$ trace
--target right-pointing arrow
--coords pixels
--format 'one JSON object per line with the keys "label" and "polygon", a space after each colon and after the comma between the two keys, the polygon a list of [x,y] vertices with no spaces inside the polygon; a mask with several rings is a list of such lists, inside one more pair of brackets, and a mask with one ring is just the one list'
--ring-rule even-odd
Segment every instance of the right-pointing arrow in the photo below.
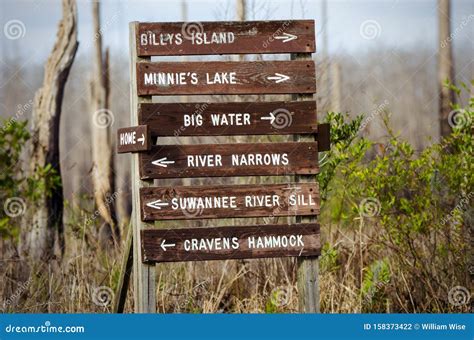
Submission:
{"label": "right-pointing arrow", "polygon": [[276,36],[275,39],[282,40],[283,44],[284,43],[297,39],[298,37],[295,35],[287,33],[282,33],[282,36]]}
{"label": "right-pointing arrow", "polygon": [[138,138],[137,140],[139,143],[140,141],[143,146],[145,142],[145,136],[146,135],[142,134],[142,137]]}
{"label": "right-pointing arrow", "polygon": [[280,83],[285,81],[289,79],[290,79],[290,77],[286,75],[278,73],[274,73],[276,74],[273,76],[268,76],[267,79],[270,80],[274,80],[276,84],[277,83]]}
{"label": "right-pointing arrow", "polygon": [[173,243],[166,244],[166,239],[163,239],[161,243],[161,249],[162,247],[163,251],[167,251],[167,247],[173,247],[177,245]]}
{"label": "right-pointing arrow", "polygon": [[272,113],[274,112],[270,112],[269,115],[270,116],[265,116],[261,117],[261,120],[269,120],[271,125],[272,123],[273,125],[273,121],[274,122],[276,118],[274,114]]}

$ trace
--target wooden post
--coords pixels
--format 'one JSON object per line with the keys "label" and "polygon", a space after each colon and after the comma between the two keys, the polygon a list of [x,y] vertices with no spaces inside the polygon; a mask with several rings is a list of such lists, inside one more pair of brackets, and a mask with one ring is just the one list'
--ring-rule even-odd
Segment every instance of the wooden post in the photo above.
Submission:
{"label": "wooden post", "polygon": [[[318,257],[304,257],[302,258],[298,258],[297,278],[299,310],[302,313],[320,313],[319,290],[319,261]],[[292,60],[312,60],[312,53],[295,53],[290,55]],[[294,181],[304,183],[317,181],[314,175],[297,175]],[[314,96],[313,94],[297,94],[292,96],[295,101],[312,100]],[[314,135],[294,135],[294,141],[312,141],[316,140]],[[312,216],[306,217],[299,216],[295,218],[297,223],[311,223],[316,221],[316,218]]]}
{"label": "wooden post", "polygon": [[[133,208],[131,220],[133,231],[133,272],[135,313],[156,313],[155,265],[151,264],[143,264],[141,252],[141,230],[146,228],[147,224],[141,221],[140,212],[140,203],[139,188],[150,186],[147,182],[140,180],[139,173],[139,158],[138,154],[132,154],[132,169],[131,173],[132,195],[132,200]],[[138,22],[130,22],[129,27],[130,69],[130,99],[131,125],[134,126],[138,125],[138,104],[153,101],[151,96],[138,97],[137,91],[136,70],[136,63],[150,61],[152,57],[142,58],[137,57],[136,36]]]}
{"label": "wooden post", "polygon": [[132,227],[129,223],[128,228],[128,233],[122,260],[121,270],[119,280],[115,294],[114,304],[112,311],[114,313],[123,313],[124,311],[127,296],[130,280],[131,273],[133,266],[133,232]]}

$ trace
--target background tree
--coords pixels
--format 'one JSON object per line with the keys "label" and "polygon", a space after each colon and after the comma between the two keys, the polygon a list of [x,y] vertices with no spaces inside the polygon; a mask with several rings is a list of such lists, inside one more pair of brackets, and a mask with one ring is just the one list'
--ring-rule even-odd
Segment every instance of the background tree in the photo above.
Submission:
{"label": "background tree", "polygon": [[43,83],[42,87],[36,92],[32,114],[32,143],[28,154],[29,164],[29,171],[32,176],[42,175],[46,172],[48,173],[38,191],[37,197],[29,202],[23,223],[21,253],[35,260],[50,260],[54,253],[55,240],[57,235],[61,252],[64,252],[63,221],[63,195],[60,175],[61,173],[59,151],[59,127],[61,115],[61,108],[66,82],[78,47],[77,34],[77,9],[75,0],[62,0],[63,16],[59,24],[56,42],[46,64]]}
{"label": "background tree", "polygon": [[438,0],[439,39],[438,54],[438,75],[439,97],[439,107],[440,133],[441,137],[445,137],[451,133],[451,128],[448,120],[451,109],[451,104],[455,102],[455,95],[451,88],[445,85],[447,82],[454,83],[454,72],[452,52],[451,41],[452,40],[450,23],[451,1],[449,0]]}
{"label": "background tree", "polygon": [[108,49],[105,54],[102,53],[102,32],[100,26],[100,1],[92,3],[92,8],[94,31],[94,59],[93,57],[94,66],[93,79],[91,83],[91,101],[92,125],[91,129],[92,133],[92,146],[93,166],[92,175],[94,196],[97,209],[104,223],[101,225],[99,236],[100,242],[105,248],[108,241],[113,240],[118,240],[119,236],[119,231],[115,209],[115,178],[113,150],[111,143],[111,127],[114,120],[114,115],[109,109],[109,97],[110,93],[109,78],[109,56]]}

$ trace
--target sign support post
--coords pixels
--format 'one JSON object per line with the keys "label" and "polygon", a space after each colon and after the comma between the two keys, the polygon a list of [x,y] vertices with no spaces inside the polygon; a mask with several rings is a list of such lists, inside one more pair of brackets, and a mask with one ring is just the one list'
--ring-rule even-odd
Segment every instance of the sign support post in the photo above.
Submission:
{"label": "sign support post", "polygon": [[[305,257],[296,259],[298,263],[297,270],[297,279],[299,312],[304,313],[320,313],[319,290],[319,260],[317,256],[315,257]],[[310,53],[291,53],[291,60],[312,60],[312,54]],[[315,182],[315,175],[297,175],[295,178],[296,182],[305,183]],[[315,135],[300,135],[298,134],[294,136],[294,140],[300,142],[316,141]],[[296,216],[296,223],[312,223],[316,222],[316,218],[313,216]],[[312,100],[314,96],[313,94],[297,94],[292,96],[295,101]]]}
{"label": "sign support post", "polygon": [[[141,180],[139,174],[139,154],[131,154],[132,158],[132,169],[131,174],[132,196],[133,209],[131,220],[131,226],[133,229],[133,267],[134,299],[135,306],[134,307],[136,313],[156,313],[155,264],[143,264],[141,249],[141,230],[146,228],[147,224],[142,222],[140,214],[140,188],[150,186],[150,183]],[[152,57],[137,57],[137,48],[136,41],[138,22],[131,22],[129,25],[130,67],[130,92],[131,94],[130,101],[131,123],[132,127],[138,125],[138,103],[152,103],[152,96],[138,96],[136,71],[137,67],[137,63],[150,61]]]}

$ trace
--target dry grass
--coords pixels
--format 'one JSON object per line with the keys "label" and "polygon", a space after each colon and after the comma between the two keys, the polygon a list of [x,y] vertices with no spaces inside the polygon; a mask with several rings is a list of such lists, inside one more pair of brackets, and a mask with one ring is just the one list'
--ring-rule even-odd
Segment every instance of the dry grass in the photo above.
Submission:
{"label": "dry grass", "polygon": [[[67,228],[67,252],[62,261],[56,260],[47,265],[30,269],[30,276],[20,269],[25,267],[15,255],[14,249],[6,240],[1,243],[2,264],[0,268],[0,296],[3,302],[0,306],[5,312],[92,313],[111,311],[115,289],[117,285],[125,241],[117,251],[113,247],[103,250],[97,242],[96,231],[83,226],[77,227],[81,218],[72,219],[77,228]],[[298,294],[296,284],[296,258],[275,258],[258,260],[237,260],[157,264],[157,305],[159,313],[253,313],[298,312]],[[367,296],[360,292],[366,267],[375,260],[367,249],[377,241],[378,230],[376,225],[364,224],[362,229],[359,224],[365,221],[354,221],[355,231],[348,231],[347,226],[322,224],[323,241],[328,241],[337,252],[337,257],[331,257],[331,252],[325,251],[320,259],[320,290],[322,311],[328,313],[383,312],[410,312],[419,311],[466,312],[470,310],[468,304],[458,307],[447,304],[447,290],[445,296],[433,296],[433,301],[426,301],[426,305],[415,305],[412,293],[420,288],[412,286],[417,279],[413,277],[413,273],[404,271],[396,267],[397,259],[389,249],[380,249],[379,258],[388,258],[392,275],[389,283],[377,286],[373,296]],[[125,312],[133,312],[133,297],[129,289]],[[82,211],[79,215],[84,217],[88,212]]]}

